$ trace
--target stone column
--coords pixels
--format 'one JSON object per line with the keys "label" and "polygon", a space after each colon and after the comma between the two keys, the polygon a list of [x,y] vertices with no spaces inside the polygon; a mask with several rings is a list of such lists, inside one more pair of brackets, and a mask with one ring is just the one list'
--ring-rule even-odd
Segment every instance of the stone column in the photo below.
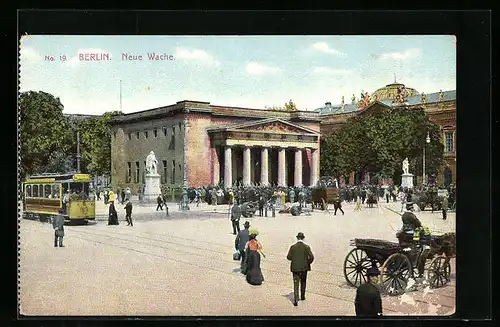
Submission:
{"label": "stone column", "polygon": [[269,184],[268,177],[268,148],[263,147],[261,151],[261,184],[263,185],[267,185]]}
{"label": "stone column", "polygon": [[224,184],[226,188],[228,188],[232,187],[232,151],[230,146],[226,146],[225,151],[225,157],[224,178]]}
{"label": "stone column", "polygon": [[295,154],[295,161],[294,178],[294,182],[295,186],[301,186],[302,184],[302,149],[296,149]]}
{"label": "stone column", "polygon": [[251,148],[249,147],[245,147],[243,153],[243,184],[245,185],[249,185],[251,181],[250,182],[251,176]]}
{"label": "stone column", "polygon": [[311,187],[315,186],[318,180],[319,170],[319,153],[318,149],[311,149],[311,168],[310,181],[310,185]]}
{"label": "stone column", "polygon": [[278,185],[286,187],[286,160],[286,149],[284,148],[279,148],[278,159]]}

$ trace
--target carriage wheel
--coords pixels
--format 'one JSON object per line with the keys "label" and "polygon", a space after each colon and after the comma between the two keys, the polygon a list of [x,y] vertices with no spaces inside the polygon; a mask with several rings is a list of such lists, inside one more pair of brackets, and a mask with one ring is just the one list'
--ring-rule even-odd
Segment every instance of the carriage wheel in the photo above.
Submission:
{"label": "carriage wheel", "polygon": [[373,265],[367,254],[364,250],[357,248],[353,248],[347,255],[344,262],[344,274],[345,278],[349,285],[356,287],[366,282],[366,273],[368,269]]}
{"label": "carriage wheel", "polygon": [[412,274],[412,268],[411,263],[407,256],[400,253],[395,253],[388,257],[382,266],[381,271],[379,282],[383,291],[390,295],[394,296],[402,294],[405,290],[407,285],[408,280]]}
{"label": "carriage wheel", "polygon": [[451,266],[449,261],[446,262],[447,257],[439,256],[432,260],[427,273],[427,279],[429,283],[432,288],[437,288],[445,286],[450,280]]}

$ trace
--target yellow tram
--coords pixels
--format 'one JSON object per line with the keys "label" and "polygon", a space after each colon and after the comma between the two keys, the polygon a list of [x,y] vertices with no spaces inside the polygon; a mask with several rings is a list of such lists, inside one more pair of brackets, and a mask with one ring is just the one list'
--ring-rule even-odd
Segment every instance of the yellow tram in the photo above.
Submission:
{"label": "yellow tram", "polygon": [[37,218],[43,221],[50,221],[50,217],[58,214],[59,209],[64,209],[64,216],[66,221],[80,221],[95,220],[95,198],[91,198],[89,192],[91,177],[89,174],[44,174],[28,177],[23,184],[23,218]]}

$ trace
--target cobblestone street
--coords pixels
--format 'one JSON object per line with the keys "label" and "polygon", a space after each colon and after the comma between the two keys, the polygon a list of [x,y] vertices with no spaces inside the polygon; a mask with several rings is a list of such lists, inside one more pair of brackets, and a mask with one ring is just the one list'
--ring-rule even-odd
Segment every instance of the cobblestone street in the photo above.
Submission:
{"label": "cobblestone street", "polygon": [[[239,271],[239,262],[232,260],[234,242],[227,204],[214,207],[203,203],[199,208],[194,205],[188,213],[179,212],[176,205],[169,204],[170,216],[166,218],[165,211],[155,211],[156,205],[135,205],[133,213],[134,227],[126,226],[123,205],[116,205],[120,222],[119,226],[107,226],[107,207],[100,200],[97,204],[97,220],[86,225],[65,227],[64,248],[53,248],[53,230],[50,224],[24,219],[20,220],[20,312],[24,315],[55,315],[196,316],[200,315],[221,316],[334,316],[355,315],[354,306],[355,288],[348,286],[343,275],[343,261],[351,247],[348,242],[354,238],[373,238],[397,242],[395,234],[402,224],[399,215],[391,210],[399,211],[401,204],[380,202],[378,208],[364,208],[360,211],[354,211],[354,204],[343,203],[345,216],[316,210],[309,216],[294,216],[276,213],[276,217],[241,218],[240,226],[247,220],[259,231],[258,239],[262,244],[266,257],[262,258],[261,265],[265,281],[261,286],[250,286]],[[451,283],[440,289],[421,288],[397,297],[383,296],[384,315],[449,315],[455,312],[455,259],[451,260]],[[310,245],[315,257],[307,282],[306,301],[300,301],[297,308],[292,305],[293,285],[289,262],[286,257],[289,247],[296,242],[295,235],[300,231],[305,234],[305,242]],[[415,212],[422,223],[438,234],[455,230],[455,213],[448,213],[448,220],[442,221],[440,212]]]}

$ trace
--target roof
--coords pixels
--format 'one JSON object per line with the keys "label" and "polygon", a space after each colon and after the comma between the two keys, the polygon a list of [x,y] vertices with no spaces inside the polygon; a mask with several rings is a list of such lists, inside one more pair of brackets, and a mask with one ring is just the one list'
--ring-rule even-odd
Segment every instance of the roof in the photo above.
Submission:
{"label": "roof", "polygon": [[[324,106],[313,110],[321,115],[335,115],[344,113],[348,113],[357,111],[358,109],[356,104],[345,104],[343,112],[341,109],[341,104],[333,105],[332,104],[331,108]],[[411,96],[407,98],[407,105],[418,105],[422,104],[422,96],[420,93],[419,95]],[[443,91],[444,101],[456,101],[456,90]],[[426,94],[426,100],[427,104],[439,102],[439,92],[433,92],[435,93]],[[383,100],[378,101],[385,105],[392,106],[392,99],[387,99]]]}
{"label": "roof", "polygon": [[206,129],[210,132],[215,131],[241,130],[245,130],[259,125],[264,125],[276,122],[292,127],[298,130],[302,130],[312,134],[319,134],[318,132],[309,128],[291,123],[286,119],[282,119],[274,117],[262,119],[259,120],[241,123],[232,124],[223,126],[219,126]]}

